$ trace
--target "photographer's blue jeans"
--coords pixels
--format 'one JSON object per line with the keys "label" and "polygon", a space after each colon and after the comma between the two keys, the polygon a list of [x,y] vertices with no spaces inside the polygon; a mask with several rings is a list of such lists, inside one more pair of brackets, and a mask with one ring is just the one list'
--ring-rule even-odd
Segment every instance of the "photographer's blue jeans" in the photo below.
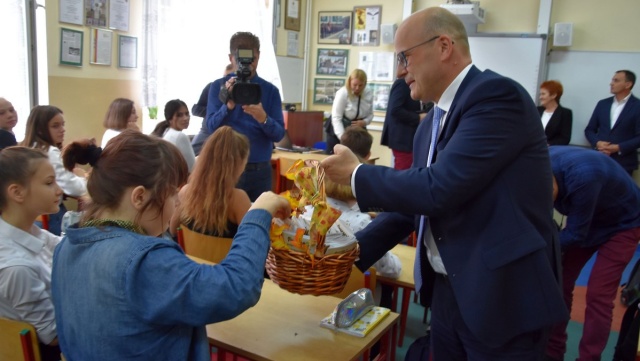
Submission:
{"label": "photographer's blue jeans", "polygon": [[237,187],[244,190],[248,195],[252,203],[264,192],[272,190],[272,169],[270,161],[267,162],[255,163],[248,163],[238,182]]}

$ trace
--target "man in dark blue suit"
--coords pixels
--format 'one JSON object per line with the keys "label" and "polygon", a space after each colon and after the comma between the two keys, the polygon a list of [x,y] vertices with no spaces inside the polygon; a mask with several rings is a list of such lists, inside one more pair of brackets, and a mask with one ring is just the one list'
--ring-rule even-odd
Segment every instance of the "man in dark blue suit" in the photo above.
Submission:
{"label": "man in dark blue suit", "polygon": [[585,130],[585,136],[596,150],[610,156],[620,164],[630,175],[638,166],[637,148],[640,148],[640,101],[630,93],[636,80],[635,74],[628,70],[620,70],[615,73],[610,84],[610,91],[615,96],[599,101]]}
{"label": "man in dark blue suit", "polygon": [[[412,15],[398,28],[395,44],[398,60],[398,74],[409,84],[412,99],[435,102],[435,106],[418,128],[414,142],[414,162],[411,169],[399,171],[390,168],[360,164],[352,153],[340,144],[335,147],[335,155],[321,162],[328,177],[338,183],[351,184],[361,210],[383,212],[367,228],[356,235],[362,246],[358,267],[365,269],[414,229],[420,233],[416,263],[422,267],[415,273],[416,287],[431,308],[431,348],[435,361],[480,360],[538,360],[542,357],[549,329],[554,324],[569,319],[558,283],[558,259],[557,233],[552,216],[552,174],[545,136],[534,103],[522,86],[491,71],[482,72],[472,65],[467,36],[463,25],[457,17],[445,9],[437,7],[423,10]],[[437,143],[434,150],[430,150],[432,137]],[[433,117],[445,111],[444,117]]]}

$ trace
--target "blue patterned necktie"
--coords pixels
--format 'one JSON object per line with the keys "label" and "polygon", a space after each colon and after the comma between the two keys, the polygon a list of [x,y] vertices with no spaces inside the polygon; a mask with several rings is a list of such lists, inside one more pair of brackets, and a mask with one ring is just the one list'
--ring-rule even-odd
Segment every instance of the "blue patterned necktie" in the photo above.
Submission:
{"label": "blue patterned necktie", "polygon": [[[425,217],[423,214],[420,218],[419,230],[417,240],[416,260],[414,264],[414,274],[415,290],[417,294],[420,290],[422,285],[422,262],[427,261],[421,259],[421,248],[424,247],[424,243],[423,236],[424,238]],[[430,167],[434,154],[440,128],[440,124],[445,113],[445,111],[438,107],[433,107],[434,111],[430,145],[426,165],[426,167]]]}

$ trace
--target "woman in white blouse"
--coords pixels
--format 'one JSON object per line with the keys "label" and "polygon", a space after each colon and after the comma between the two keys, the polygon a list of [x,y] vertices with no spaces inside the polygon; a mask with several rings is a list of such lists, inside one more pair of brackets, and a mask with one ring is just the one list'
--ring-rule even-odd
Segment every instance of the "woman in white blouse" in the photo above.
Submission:
{"label": "woman in white blouse", "polygon": [[[79,198],[87,194],[86,181],[86,173],[82,168],[77,168],[72,172],[67,170],[63,165],[61,154],[61,150],[64,139],[65,129],[65,122],[62,111],[58,107],[47,105],[45,106],[37,106],[32,109],[27,121],[25,137],[22,145],[33,148],[40,149],[47,153],[50,161],[54,169],[57,183],[60,187],[64,194],[75,198]],[[60,212],[49,215],[49,232],[60,236],[60,229],[63,215],[68,211],[60,199]]]}
{"label": "woman in white blouse", "polygon": [[110,140],[121,133],[125,129],[129,129],[140,130],[136,122],[138,117],[133,101],[125,98],[116,98],[110,105],[103,122],[103,125],[106,129],[101,142],[101,147],[104,149],[109,140]]}
{"label": "woman in white blouse", "polygon": [[195,163],[195,155],[189,137],[181,131],[189,127],[190,117],[188,108],[185,102],[179,99],[174,99],[166,103],[164,110],[165,120],[159,123],[151,134],[163,138],[176,146],[184,157],[190,173]]}
{"label": "woman in white blouse", "polygon": [[365,127],[369,124],[373,118],[373,95],[370,89],[366,89],[367,79],[367,75],[362,69],[356,69],[351,72],[344,87],[340,88],[336,93],[332,108],[331,122],[335,136],[327,136],[327,150],[329,154],[333,154],[333,147],[337,144],[345,129],[345,125]]}

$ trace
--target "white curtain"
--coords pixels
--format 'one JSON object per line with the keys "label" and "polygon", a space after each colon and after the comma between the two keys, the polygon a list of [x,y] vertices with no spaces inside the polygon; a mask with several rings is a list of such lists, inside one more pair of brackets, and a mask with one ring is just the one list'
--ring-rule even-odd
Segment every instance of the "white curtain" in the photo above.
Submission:
{"label": "white curtain", "polygon": [[30,111],[29,80],[28,49],[26,27],[26,0],[0,0],[0,34],[3,34],[2,39],[3,54],[0,58],[0,97],[4,97],[13,104],[18,114],[18,123],[14,130],[17,140],[21,141],[24,137],[26,121]]}
{"label": "white curtain", "polygon": [[[145,0],[145,16],[143,26],[143,91],[144,107],[158,105],[158,121],[164,120],[164,104],[169,100],[179,98],[186,102],[189,108],[197,101],[204,87],[210,82],[221,77],[225,67],[229,62],[229,39],[236,31],[250,31],[259,37],[261,44],[261,53],[258,74],[281,89],[281,84],[272,41],[272,10],[270,5],[265,4],[265,0],[242,0],[222,1],[200,0]],[[202,119],[193,116],[187,133],[194,134],[198,132]],[[143,124],[145,133],[151,131],[157,122],[150,124]]]}

